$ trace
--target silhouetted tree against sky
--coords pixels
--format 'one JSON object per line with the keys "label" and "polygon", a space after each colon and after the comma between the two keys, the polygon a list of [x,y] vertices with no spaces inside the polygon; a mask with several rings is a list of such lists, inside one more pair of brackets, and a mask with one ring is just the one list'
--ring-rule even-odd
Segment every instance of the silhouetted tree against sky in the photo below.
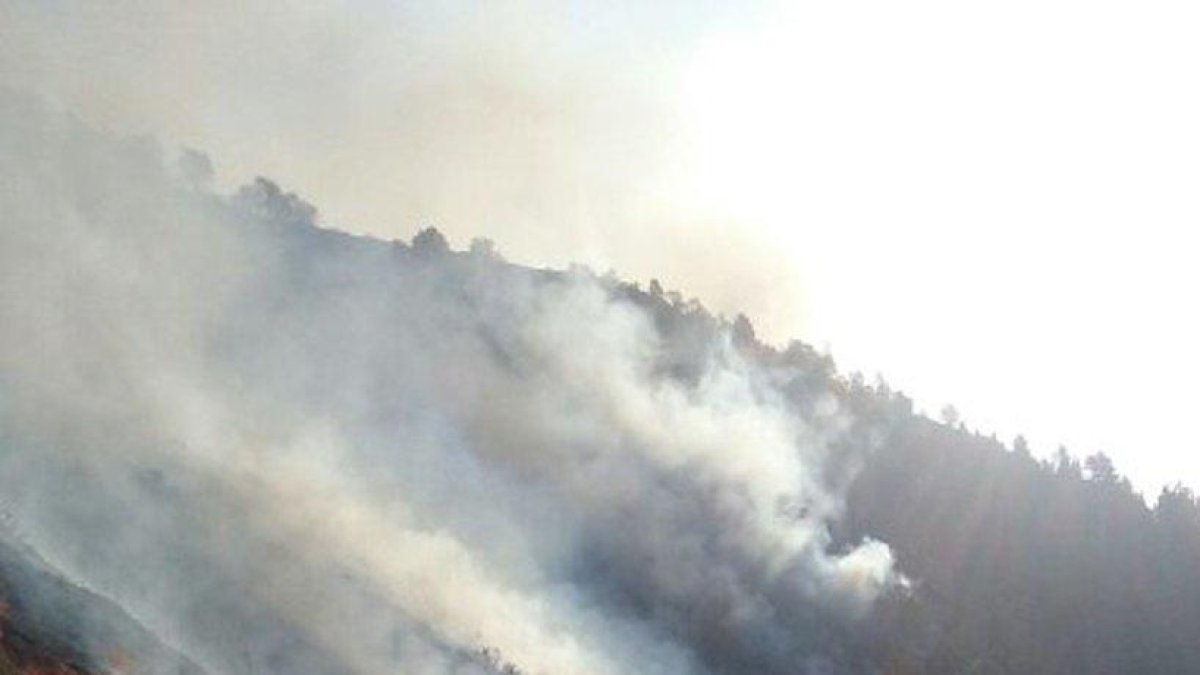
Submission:
{"label": "silhouetted tree against sky", "polygon": [[449,246],[444,236],[435,227],[427,227],[418,232],[414,237],[412,241],[412,248],[415,253],[423,257],[430,257],[444,255],[449,252]]}
{"label": "silhouetted tree against sky", "polygon": [[1023,435],[1018,435],[1014,438],[1013,445],[1013,451],[1018,455],[1024,457],[1030,457],[1030,450],[1027,441]]}
{"label": "silhouetted tree against sky", "polygon": [[960,415],[957,409],[952,405],[945,405],[940,412],[940,419],[945,426],[956,427],[961,423]]}
{"label": "silhouetted tree against sky", "polygon": [[1054,465],[1055,472],[1059,475],[1071,478],[1078,479],[1082,479],[1082,468],[1079,463],[1068,451],[1065,447],[1060,445],[1056,450]]}
{"label": "silhouetted tree against sky", "polygon": [[1101,451],[1090,456],[1085,459],[1084,466],[1089,480],[1100,483],[1109,484],[1117,482],[1118,478],[1117,473],[1110,458]]}

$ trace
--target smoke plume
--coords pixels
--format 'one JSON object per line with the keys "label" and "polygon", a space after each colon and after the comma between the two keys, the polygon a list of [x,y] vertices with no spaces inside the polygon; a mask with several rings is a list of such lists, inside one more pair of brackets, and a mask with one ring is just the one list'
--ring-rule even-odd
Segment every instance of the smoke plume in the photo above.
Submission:
{"label": "smoke plume", "polygon": [[80,584],[114,600],[168,643],[212,673],[468,673],[504,670],[547,675],[646,673],[791,673],[843,668],[840,638],[895,579],[887,546],[874,542],[834,550],[828,528],[841,503],[825,472],[830,444],[848,424],[832,397],[802,416],[768,372],[736,346],[727,327],[699,336],[684,356],[647,305],[587,271],[534,271],[506,264],[485,244],[454,254],[434,232],[409,245],[356,238],[315,227],[313,207],[262,179],[229,197],[209,191],[210,164],[194,151],[175,166],[152,140],[112,138],[9,92],[0,102],[0,489],[23,538]]}

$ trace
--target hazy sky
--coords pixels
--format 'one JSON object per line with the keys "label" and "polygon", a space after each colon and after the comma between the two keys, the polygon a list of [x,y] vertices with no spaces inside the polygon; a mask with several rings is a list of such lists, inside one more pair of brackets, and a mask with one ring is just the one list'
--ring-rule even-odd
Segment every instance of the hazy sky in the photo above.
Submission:
{"label": "hazy sky", "polygon": [[972,428],[1029,436],[1037,453],[1064,442],[1078,455],[1104,449],[1145,490],[1178,478],[1200,486],[1200,443],[1195,432],[1200,335],[1193,299],[1200,284],[1194,233],[1200,217],[1200,9],[1188,2],[942,1],[559,3],[549,1],[408,3],[379,1],[203,2],[0,0],[0,81],[30,90],[98,125],[203,149],[212,155],[224,186],[266,174],[319,205],[326,225],[393,238],[434,223],[461,247],[473,236],[489,236],[512,261],[561,267],[575,260],[643,281],[653,276],[729,314],[743,309],[772,341],[795,336],[831,349],[842,367],[880,373],[931,411],[953,401]]}

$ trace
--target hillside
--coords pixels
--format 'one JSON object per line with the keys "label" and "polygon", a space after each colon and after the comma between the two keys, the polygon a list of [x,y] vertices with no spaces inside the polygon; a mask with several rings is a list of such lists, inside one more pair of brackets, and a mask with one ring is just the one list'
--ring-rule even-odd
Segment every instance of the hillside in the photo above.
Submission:
{"label": "hillside", "polygon": [[[832,358],[797,340],[782,348],[758,341],[749,319],[720,317],[654,281],[643,287],[585,269],[537,270],[506,262],[486,239],[457,252],[432,228],[408,242],[355,237],[319,225],[315,207],[262,178],[228,196],[215,193],[195,152],[176,167],[152,141],[112,138],[22,99],[0,98],[0,210],[9,215],[0,235],[0,492],[24,543],[0,549],[0,580],[6,602],[5,667],[111,672],[344,673],[790,675],[794,673],[1194,673],[1200,622],[1200,510],[1191,492],[1179,486],[1148,507],[1103,455],[1038,462],[1018,440],[1011,449],[948,418],[938,423],[915,413],[905,395],[838,371]],[[33,550],[62,566],[50,571]]]}
{"label": "hillside", "polygon": [[12,538],[12,533],[5,533],[0,539],[0,673],[7,675],[125,673],[199,675],[202,671],[167,647],[113,603],[69,582],[30,549]]}

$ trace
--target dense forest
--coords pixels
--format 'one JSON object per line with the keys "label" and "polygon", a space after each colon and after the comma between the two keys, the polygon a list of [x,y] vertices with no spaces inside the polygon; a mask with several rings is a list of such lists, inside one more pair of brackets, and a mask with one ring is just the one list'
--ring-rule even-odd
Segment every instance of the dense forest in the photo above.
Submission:
{"label": "dense forest", "polygon": [[912,400],[879,378],[871,386],[861,374],[839,374],[831,357],[798,340],[781,350],[759,342],[748,319],[740,315],[732,322],[710,316],[697,302],[684,303],[678,294],[664,294],[653,280],[647,293],[627,284],[620,289],[653,309],[672,342],[686,342],[687,326],[729,331],[736,343],[761,367],[780,374],[795,406],[810,407],[819,392],[831,392],[853,412],[854,423],[841,444],[850,473],[845,516],[837,531],[845,542],[868,536],[889,543],[912,585],[887,597],[863,639],[885,673],[1200,673],[1200,501],[1188,486],[1165,486],[1150,502],[1099,452],[1080,459],[1061,446],[1052,458],[1036,459],[1020,435],[1009,445],[968,429],[950,406],[935,420],[914,412]]}
{"label": "dense forest", "polygon": [[[803,416],[830,394],[851,412],[853,421],[840,440],[827,480],[848,486],[844,516],[834,531],[842,542],[868,537],[889,543],[910,584],[886,597],[872,620],[853,629],[854,641],[884,673],[1200,673],[1200,502],[1191,489],[1180,484],[1164,488],[1148,502],[1100,451],[1080,459],[1061,446],[1052,458],[1033,458],[1023,436],[1009,444],[968,429],[951,407],[943,410],[938,421],[914,412],[912,400],[880,379],[869,385],[861,374],[840,374],[832,357],[799,340],[778,349],[757,339],[751,322],[742,314],[730,321],[652,280],[645,289],[611,275],[596,278],[614,293],[649,309],[663,338],[661,361],[671,376],[685,381],[699,377],[707,346],[724,336],[755,365],[777,381]],[[466,253],[453,253],[437,230],[425,229],[415,237],[410,251],[419,257],[455,256],[504,264],[488,240],[477,240]]]}

